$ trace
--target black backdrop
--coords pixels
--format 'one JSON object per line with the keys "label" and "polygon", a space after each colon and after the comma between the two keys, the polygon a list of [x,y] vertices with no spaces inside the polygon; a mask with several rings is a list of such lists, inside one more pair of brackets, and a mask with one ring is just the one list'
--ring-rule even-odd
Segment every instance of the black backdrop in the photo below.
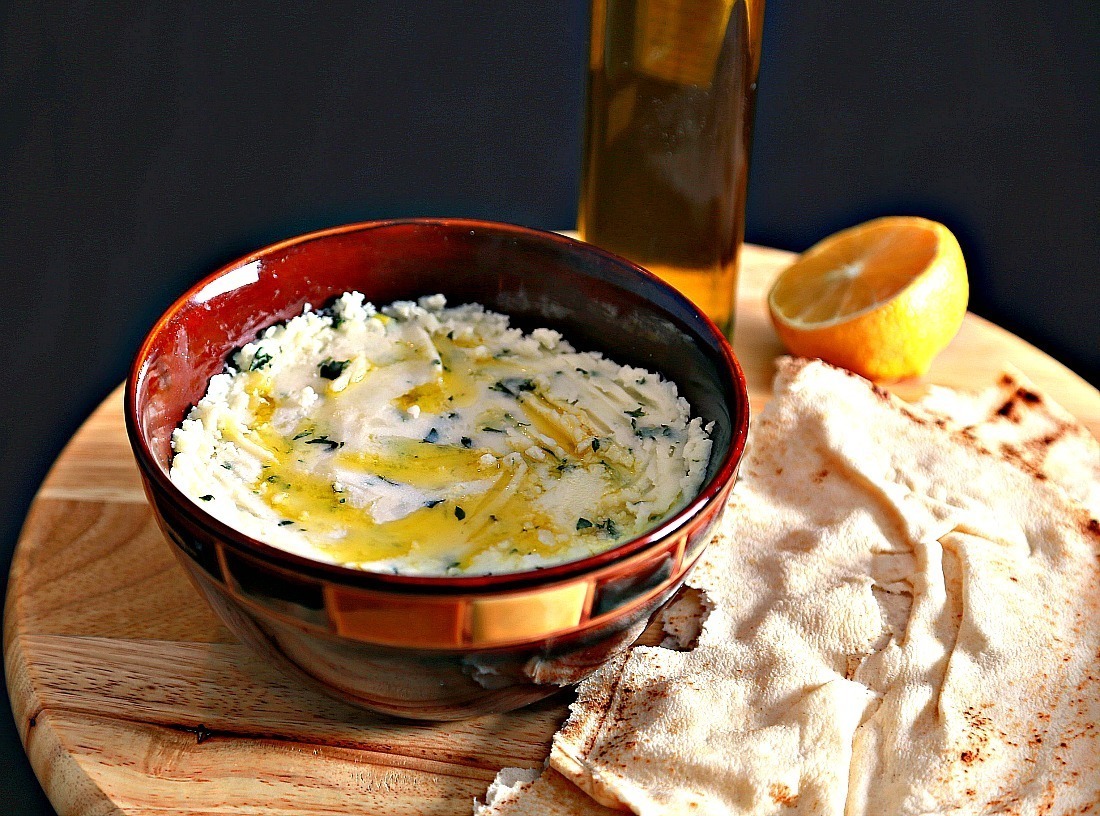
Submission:
{"label": "black backdrop", "polygon": [[[28,503],[50,462],[86,414],[123,378],[129,358],[159,311],[200,274],[253,248],[302,231],[364,218],[405,215],[469,215],[556,229],[571,228],[575,220],[587,23],[585,0],[465,3],[446,2],[289,4],[0,2],[0,269],[6,277],[0,397],[0,567],[6,568]],[[1014,330],[1097,383],[1100,376],[1100,299],[1094,269],[1100,250],[1100,48],[1100,14],[1093,0],[1039,4],[1014,0],[915,3],[768,0],[747,227],[749,240],[799,251],[829,232],[878,215],[910,212],[943,221],[958,234],[970,266],[973,310]],[[9,712],[0,711],[0,811],[50,814],[15,737]]]}

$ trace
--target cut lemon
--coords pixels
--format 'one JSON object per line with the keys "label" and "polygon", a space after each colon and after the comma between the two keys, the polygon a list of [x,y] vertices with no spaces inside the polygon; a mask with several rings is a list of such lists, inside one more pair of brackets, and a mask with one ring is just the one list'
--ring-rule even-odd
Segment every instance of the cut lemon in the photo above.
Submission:
{"label": "cut lemon", "polygon": [[956,237],[942,224],[918,217],[889,217],[873,220],[827,237],[798,257],[778,278],[769,293],[768,306],[776,330],[789,351],[797,356],[818,357],[874,380],[891,381],[924,374],[934,358],[958,332],[965,314],[968,298],[968,281],[963,256]]}

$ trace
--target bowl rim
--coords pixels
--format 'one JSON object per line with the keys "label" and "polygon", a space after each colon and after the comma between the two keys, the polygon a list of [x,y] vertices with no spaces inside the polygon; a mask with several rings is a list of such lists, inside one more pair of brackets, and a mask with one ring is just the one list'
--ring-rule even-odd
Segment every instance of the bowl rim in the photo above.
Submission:
{"label": "bowl rim", "polygon": [[[542,586],[589,573],[649,548],[686,525],[726,490],[736,474],[747,441],[750,407],[745,374],[726,337],[713,321],[680,292],[643,267],[592,244],[558,233],[502,222],[468,218],[412,217],[362,221],[320,229],[269,244],[223,265],[194,283],[163,312],[147,333],[130,366],[125,388],[124,411],[127,433],[139,467],[165,499],[221,543],[292,574],[341,585],[377,591],[453,594]],[[207,285],[239,268],[291,246],[299,246],[343,234],[404,225],[441,227],[451,230],[480,230],[518,239],[554,243],[595,254],[659,285],[684,307],[714,339],[733,380],[735,404],[731,405],[731,439],[714,475],[685,506],[648,531],[600,553],[582,559],[520,572],[456,576],[412,575],[377,572],[317,560],[291,553],[245,534],[217,519],[184,494],[161,468],[137,422],[137,392],[146,372],[148,359],[156,337]],[[151,488],[146,489],[151,504],[157,504]]]}

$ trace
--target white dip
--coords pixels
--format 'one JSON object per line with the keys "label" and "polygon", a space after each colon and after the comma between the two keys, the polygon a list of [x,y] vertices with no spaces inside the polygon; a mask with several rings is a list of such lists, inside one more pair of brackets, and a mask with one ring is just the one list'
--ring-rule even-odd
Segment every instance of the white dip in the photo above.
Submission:
{"label": "white dip", "polygon": [[173,434],[172,481],[213,516],[255,538],[304,557],[377,571],[435,575],[513,572],[584,558],[642,533],[686,504],[702,485],[712,442],[673,384],[650,372],[617,364],[595,353],[578,353],[554,330],[538,329],[528,335],[508,326],[508,318],[473,304],[448,309],[439,295],[376,309],[355,292],[344,294],[325,312],[310,311],[266,331],[235,354],[226,372],[212,377],[207,393]]}

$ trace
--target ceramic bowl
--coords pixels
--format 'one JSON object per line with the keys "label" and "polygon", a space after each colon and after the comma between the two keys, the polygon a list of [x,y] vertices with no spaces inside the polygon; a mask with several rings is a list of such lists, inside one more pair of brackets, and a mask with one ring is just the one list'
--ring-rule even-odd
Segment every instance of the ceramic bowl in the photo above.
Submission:
{"label": "ceramic bowl", "polygon": [[[177,300],[156,323],[134,360],[126,390],[127,430],[156,520],[199,591],[234,634],[281,666],[346,701],[387,714],[421,719],[452,719],[519,707],[578,681],[633,642],[660,607],[670,599],[700,555],[732,489],[748,426],[748,401],[743,373],[721,332],[685,298],[651,274],[618,257],[564,236],[508,225],[456,219],[416,219],[353,224],[298,237],[263,249],[211,273]],[[233,351],[267,327],[301,313],[306,302],[319,307],[346,290],[358,290],[376,305],[441,292],[452,305],[473,301],[507,314],[525,331],[544,325],[558,330],[579,350],[600,350],[616,362],[652,369],[675,381],[696,414],[713,423],[713,450],[702,490],[686,507],[644,535],[583,560],[528,572],[482,576],[430,577],[373,573],[302,558],[243,535],[208,514],[170,482],[171,434]]]}

